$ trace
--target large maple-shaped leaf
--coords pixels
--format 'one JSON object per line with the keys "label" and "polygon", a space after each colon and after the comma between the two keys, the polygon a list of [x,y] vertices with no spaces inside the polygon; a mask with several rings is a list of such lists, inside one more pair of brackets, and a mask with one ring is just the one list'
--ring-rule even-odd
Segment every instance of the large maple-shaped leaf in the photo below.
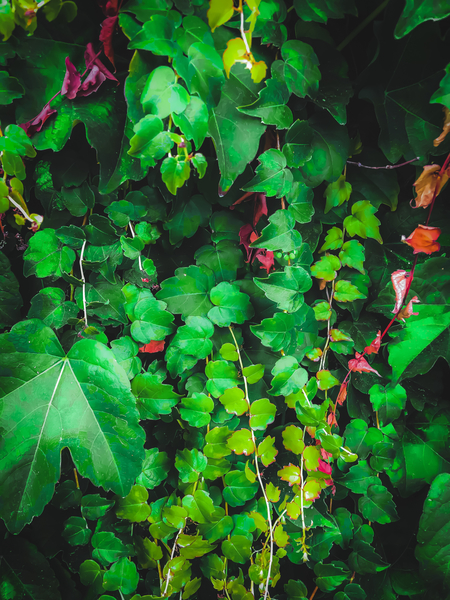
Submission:
{"label": "large maple-shaped leaf", "polygon": [[343,18],[346,13],[357,16],[357,11],[354,0],[294,0],[294,7],[297,14],[303,21],[313,21],[321,23],[326,23],[329,18],[336,19]]}
{"label": "large maple-shaped leaf", "polygon": [[17,324],[9,333],[0,336],[0,387],[3,398],[0,419],[3,438],[0,456],[0,512],[10,532],[18,532],[35,516],[40,514],[53,495],[54,487],[60,476],[61,450],[69,447],[75,466],[81,475],[90,479],[95,485],[110,489],[121,496],[127,494],[140,471],[144,453],[143,449],[144,433],[138,423],[138,414],[127,376],[116,360],[113,353],[103,344],[90,340],[81,340],[74,345],[66,357],[54,332],[37,319]]}
{"label": "large maple-shaped leaf", "polygon": [[[388,7],[386,16],[382,26],[375,29],[380,51],[363,76],[365,85],[360,94],[360,98],[366,99],[373,103],[381,131],[379,137],[379,146],[387,158],[394,164],[403,156],[408,159],[425,154],[433,150],[433,141],[441,132],[442,117],[438,107],[429,104],[430,90],[437,90],[448,56],[442,44],[438,25],[426,23],[402,40],[394,40],[391,33],[395,19]],[[393,41],[385,43],[388,39]]]}
{"label": "large maple-shaped leaf", "polygon": [[406,35],[416,27],[427,20],[432,20],[434,21],[446,18],[450,15],[450,6],[446,0],[441,0],[437,2],[434,0],[406,0],[406,5],[396,26],[394,34],[396,38],[400,38]]}
{"label": "large maple-shaped leaf", "polygon": [[283,272],[271,273],[267,279],[263,279],[255,278],[254,281],[257,286],[264,291],[267,298],[277,303],[278,308],[291,312],[295,312],[303,303],[303,293],[310,289],[312,285],[311,277],[303,267],[295,266],[286,266]]}
{"label": "large maple-shaped leaf", "polygon": [[433,481],[424,505],[423,513],[420,518],[415,555],[419,561],[422,574],[431,582],[442,582],[446,590],[450,589],[450,575],[448,566],[450,524],[448,508],[450,501],[450,474],[441,472]]}
{"label": "large maple-shaped leaf", "polygon": [[217,107],[211,110],[208,127],[209,133],[213,140],[217,155],[221,177],[219,186],[222,193],[226,193],[234,181],[244,170],[249,162],[253,160],[258,149],[259,140],[265,129],[264,125],[257,119],[239,112],[238,107],[249,104],[257,100],[256,94],[259,87],[251,79],[250,72],[242,65],[234,65],[231,71],[230,78],[223,87],[220,101]]}

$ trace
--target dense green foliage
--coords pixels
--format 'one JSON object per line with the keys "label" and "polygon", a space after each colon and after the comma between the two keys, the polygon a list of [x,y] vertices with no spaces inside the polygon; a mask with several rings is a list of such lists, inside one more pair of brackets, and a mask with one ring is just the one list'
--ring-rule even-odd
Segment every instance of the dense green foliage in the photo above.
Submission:
{"label": "dense green foliage", "polygon": [[450,130],[450,7],[442,0],[244,0],[129,0],[69,1],[0,0],[0,46],[0,330],[0,600],[143,600],[177,598],[380,600],[450,598],[450,406],[444,390],[450,375],[450,220],[445,204]]}

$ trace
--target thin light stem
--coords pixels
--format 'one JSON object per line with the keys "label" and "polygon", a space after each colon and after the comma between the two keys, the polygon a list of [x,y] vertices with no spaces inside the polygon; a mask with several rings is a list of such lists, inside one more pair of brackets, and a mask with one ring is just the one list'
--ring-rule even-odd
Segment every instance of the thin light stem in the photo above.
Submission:
{"label": "thin light stem", "polygon": [[374,166],[370,166],[364,165],[359,162],[351,161],[348,160],[347,163],[362,168],[374,170],[390,170],[402,167],[417,161],[420,160],[420,156],[410,160],[399,164],[393,165],[378,166],[378,167]]}
{"label": "thin light stem", "polygon": [[240,20],[241,21],[240,28],[241,35],[245,45],[247,54],[250,55],[250,48],[245,34],[244,25],[244,13],[243,8],[241,3],[241,7]]}
{"label": "thin light stem", "polygon": [[[139,253],[138,259],[139,269],[142,271],[144,271],[141,260],[141,256]],[[131,222],[130,221],[129,225],[131,233],[133,238],[135,238],[135,232]]]}
{"label": "thin light stem", "polygon": [[[183,529],[182,527],[178,532],[173,545],[170,558],[169,561],[173,560],[177,544],[178,536],[182,533]],[[166,596],[170,580],[170,567],[169,567],[166,578],[166,584],[165,589],[162,596]]]}
{"label": "thin light stem", "polygon": [[384,0],[379,6],[358,25],[338,46],[336,50],[340,51],[348,45],[368,24],[377,17],[380,12],[386,7],[390,0]]}
{"label": "thin light stem", "polygon": [[84,318],[85,326],[88,327],[87,314],[86,291],[86,283],[82,264],[84,251],[87,241],[88,240],[84,240],[81,250],[80,255],[79,265],[81,277],[83,283],[82,288],[82,294],[83,304]]}
{"label": "thin light stem", "polygon": [[[270,503],[266,494],[260,471],[258,462],[257,445],[253,429],[250,429],[255,452],[255,464],[258,481],[265,501],[267,512],[267,518],[269,526],[269,558],[268,573],[265,585],[263,600],[267,600],[269,593],[269,589],[272,565],[273,563],[273,544],[274,546]],[[245,394],[245,398],[250,411],[250,404],[248,392],[248,384],[246,376],[243,373],[244,368],[241,355],[240,349],[231,326],[228,326],[233,339],[238,357],[239,362],[244,382]]]}
{"label": "thin light stem", "polygon": [[20,205],[12,198],[8,194],[8,200],[21,212],[25,219],[33,223],[35,223],[35,221],[28,216],[28,215]]}

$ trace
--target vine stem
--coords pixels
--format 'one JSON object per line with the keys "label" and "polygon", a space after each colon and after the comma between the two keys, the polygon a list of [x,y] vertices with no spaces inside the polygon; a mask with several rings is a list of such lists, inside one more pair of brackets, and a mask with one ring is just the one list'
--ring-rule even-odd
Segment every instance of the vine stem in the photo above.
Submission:
{"label": "vine stem", "polygon": [[338,46],[336,50],[340,51],[348,45],[368,24],[377,17],[380,12],[386,7],[390,0],[384,0],[381,4],[356,27]]}
{"label": "vine stem", "polygon": [[[131,233],[133,238],[135,238],[135,234],[136,235],[133,227],[131,221],[130,221],[129,225]],[[141,256],[139,253],[138,259],[139,269],[142,271],[144,271],[141,260]]]}
{"label": "vine stem", "polygon": [[88,327],[87,314],[86,291],[86,283],[82,264],[84,251],[86,246],[87,240],[84,240],[81,250],[80,254],[79,267],[80,267],[81,279],[83,283],[82,290],[83,307],[84,315],[85,326]]}
{"label": "vine stem", "polygon": [[25,219],[33,223],[35,223],[35,221],[29,217],[22,207],[12,198],[8,194],[8,199],[21,213]]}
{"label": "vine stem", "polygon": [[349,161],[348,159],[347,164],[349,164],[354,165],[363,168],[374,170],[390,170],[394,169],[399,168],[417,161],[420,160],[420,157],[415,157],[415,158],[405,162],[399,164],[393,165],[377,166],[379,167],[363,165],[359,162]]}
{"label": "vine stem", "polygon": [[309,600],[313,600],[313,599],[319,588],[318,587],[317,585],[316,587],[313,591],[311,595]]}
{"label": "vine stem", "polygon": [[244,25],[244,13],[242,5],[242,0],[241,0],[240,5],[240,30],[243,41],[245,45],[247,54],[250,55],[250,48],[245,34]]}
{"label": "vine stem", "polygon": [[[265,585],[263,600],[267,600],[269,593],[270,578],[273,561],[273,548],[274,550],[273,532],[270,503],[267,497],[264,485],[262,479],[258,463],[257,444],[253,429],[250,428],[255,451],[255,465],[257,478],[263,495],[266,506],[269,529],[269,558],[268,573]],[[250,409],[250,404],[248,392],[248,384],[246,376],[243,373],[244,366],[243,365],[240,349],[231,326],[228,326],[233,339],[238,356],[240,366],[244,382],[245,396],[248,408]]]}
{"label": "vine stem", "polygon": [[[172,548],[171,555],[169,561],[173,560],[177,544],[178,536],[182,533],[183,529],[182,527],[178,532],[173,546]],[[167,596],[166,595],[168,589],[170,578],[170,567],[169,567],[166,578],[166,582],[165,589],[163,593],[163,596]]]}

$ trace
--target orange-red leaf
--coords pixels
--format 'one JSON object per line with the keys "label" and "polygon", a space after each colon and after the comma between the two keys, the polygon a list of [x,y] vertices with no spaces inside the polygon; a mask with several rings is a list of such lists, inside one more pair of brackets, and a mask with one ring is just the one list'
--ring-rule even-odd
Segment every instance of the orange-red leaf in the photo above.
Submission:
{"label": "orange-red leaf", "polygon": [[440,136],[433,141],[434,146],[436,147],[442,143],[450,131],[450,111],[447,107],[443,107],[443,110],[445,115],[444,119],[443,130]]}
{"label": "orange-red leaf", "polygon": [[[416,192],[415,204],[414,209],[418,207],[427,208],[432,201],[434,196],[439,194],[443,186],[448,179],[447,171],[441,176],[439,175],[440,165],[435,164],[433,165],[426,165],[421,175],[414,184]],[[438,187],[436,192],[436,186]]]}
{"label": "orange-red leaf", "polygon": [[161,340],[163,341],[152,341],[139,348],[139,352],[154,353],[155,353],[159,352],[163,350],[165,345],[165,340]]}
{"label": "orange-red leaf", "polygon": [[372,372],[380,376],[380,374],[373,368],[369,364],[363,356],[357,352],[355,354],[355,358],[349,361],[348,366],[349,370],[353,372]]}
{"label": "orange-red leaf", "polygon": [[408,238],[401,237],[403,242],[411,246],[414,250],[414,254],[421,252],[425,253],[429,255],[440,250],[440,244],[436,241],[441,233],[441,229],[437,227],[433,227],[419,224],[418,226]]}
{"label": "orange-red leaf", "polygon": [[366,347],[364,351],[366,353],[365,354],[369,355],[373,353],[378,353],[379,349],[380,349],[381,339],[381,331],[378,331],[376,338],[372,341],[370,345]]}
{"label": "orange-red leaf", "polygon": [[343,404],[346,399],[347,395],[347,390],[348,382],[346,382],[341,385],[338,396],[337,397],[336,403],[340,405],[344,405]]}
{"label": "orange-red leaf", "polygon": [[413,303],[417,303],[420,302],[417,296],[414,296],[409,302],[399,313],[397,317],[398,319],[403,321],[413,315],[417,315],[420,313],[414,313],[413,310]]}

